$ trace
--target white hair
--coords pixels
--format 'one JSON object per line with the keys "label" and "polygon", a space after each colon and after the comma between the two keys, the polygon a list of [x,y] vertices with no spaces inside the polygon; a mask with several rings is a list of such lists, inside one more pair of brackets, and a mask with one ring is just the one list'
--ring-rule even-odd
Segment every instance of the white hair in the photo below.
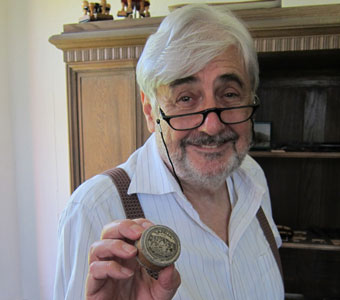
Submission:
{"label": "white hair", "polygon": [[245,25],[228,10],[222,10],[218,8],[202,4],[195,4],[185,6],[175,10],[164,19],[156,32],[149,37],[146,43],[142,54],[138,62],[136,71],[137,79],[140,88],[151,101],[154,105],[156,98],[157,90],[160,86],[169,84],[175,80],[193,75],[202,69],[208,63],[213,59],[224,52],[230,45],[236,45],[244,59],[245,66],[251,82],[253,94],[255,93],[259,81],[258,77],[259,70],[257,56],[253,41]]}

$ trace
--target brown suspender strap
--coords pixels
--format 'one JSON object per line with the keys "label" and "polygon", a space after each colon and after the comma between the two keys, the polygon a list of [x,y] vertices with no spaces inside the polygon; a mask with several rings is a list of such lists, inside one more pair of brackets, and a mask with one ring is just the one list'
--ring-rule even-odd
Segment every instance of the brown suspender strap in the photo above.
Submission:
{"label": "brown suspender strap", "polygon": [[[118,191],[120,196],[121,200],[127,219],[141,218],[145,218],[145,216],[141,206],[138,198],[136,194],[127,195],[127,191],[130,183],[130,178],[124,170],[120,168],[114,168],[104,172],[103,174],[110,176]],[[283,279],[283,274],[281,262],[279,253],[274,236],[267,219],[261,206],[260,207],[256,215],[256,216],[263,231],[267,241],[269,244]]]}
{"label": "brown suspender strap", "polygon": [[118,191],[120,196],[121,200],[127,219],[145,218],[145,216],[137,195],[135,194],[128,195],[127,191],[130,183],[130,179],[127,173],[123,169],[119,168],[115,168],[105,171],[103,174],[110,176]]}
{"label": "brown suspender strap", "polygon": [[[120,197],[125,213],[127,219],[145,218],[145,216],[139,200],[136,194],[128,195],[127,191],[130,184],[130,179],[127,173],[123,169],[119,168],[114,168],[106,171],[102,174],[110,176],[117,189],[119,193]],[[148,274],[155,279],[158,279],[158,273],[146,268]]]}
{"label": "brown suspender strap", "polygon": [[275,239],[272,231],[267,219],[261,206],[260,207],[256,215],[257,218],[263,231],[268,243],[269,243],[272,252],[278,266],[282,279],[284,278],[283,276],[283,272],[279,253]]}

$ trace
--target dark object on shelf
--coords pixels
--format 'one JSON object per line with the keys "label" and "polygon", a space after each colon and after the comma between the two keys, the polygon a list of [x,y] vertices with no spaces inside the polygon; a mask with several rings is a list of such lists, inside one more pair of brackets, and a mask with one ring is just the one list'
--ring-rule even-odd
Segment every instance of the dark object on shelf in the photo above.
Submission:
{"label": "dark object on shelf", "polygon": [[107,0],[101,0],[101,3],[92,3],[94,2],[89,3],[88,1],[83,1],[82,6],[84,15],[83,16],[79,18],[79,23],[83,23],[92,21],[96,21],[113,20],[113,16],[109,14],[110,12],[111,6],[105,1]]}
{"label": "dark object on shelf", "polygon": [[291,239],[293,235],[293,231],[290,227],[282,225],[277,225],[278,230],[280,234],[282,241],[286,242],[290,240]]}
{"label": "dark object on shelf", "polygon": [[340,229],[336,228],[326,228],[310,227],[305,230],[295,230],[288,226],[282,225],[277,225],[277,227],[283,242],[286,242],[300,244],[321,245],[336,246],[340,246]]}
{"label": "dark object on shelf", "polygon": [[286,293],[285,296],[285,300],[303,300],[305,299],[303,295],[301,294],[290,293]]}
{"label": "dark object on shelf", "polygon": [[252,147],[252,150],[269,150],[271,147],[271,123],[269,122],[254,122],[254,143]]}

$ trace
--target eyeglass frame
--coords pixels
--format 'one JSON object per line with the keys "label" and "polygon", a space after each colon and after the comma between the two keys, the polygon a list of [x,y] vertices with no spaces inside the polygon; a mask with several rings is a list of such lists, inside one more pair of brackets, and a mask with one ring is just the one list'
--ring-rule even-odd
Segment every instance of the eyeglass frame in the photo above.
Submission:
{"label": "eyeglass frame", "polygon": [[[259,102],[259,98],[255,95],[254,104],[240,106],[223,108],[216,108],[218,107],[211,108],[196,112],[186,114],[172,115],[166,115],[160,106],[159,108],[162,119],[168,123],[168,124],[173,130],[180,131],[192,130],[197,128],[201,126],[204,122],[209,113],[214,112],[215,112],[219,119],[222,124],[229,125],[238,124],[246,122],[254,116],[255,112],[260,105]],[[199,114],[203,115],[203,117],[202,121],[198,125],[191,128],[185,129],[177,129],[172,126],[170,122],[172,118],[180,117],[184,117],[192,115],[197,115]],[[224,111],[237,109],[241,109],[242,108],[253,108],[253,109],[249,117],[242,121],[236,122],[224,122],[221,117],[221,113]]]}

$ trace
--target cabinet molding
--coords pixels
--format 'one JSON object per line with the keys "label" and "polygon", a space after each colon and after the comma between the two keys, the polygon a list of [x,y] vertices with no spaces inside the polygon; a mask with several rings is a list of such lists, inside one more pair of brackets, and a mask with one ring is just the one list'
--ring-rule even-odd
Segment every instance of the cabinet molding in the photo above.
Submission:
{"label": "cabinet molding", "polygon": [[70,49],[64,50],[64,62],[69,63],[80,62],[78,63],[85,62],[101,62],[108,61],[131,60],[137,60],[140,56],[143,49],[143,45],[136,45],[138,46],[115,47],[96,48],[74,49]]}
{"label": "cabinet molding", "polygon": [[[275,37],[255,38],[254,41],[256,50],[261,53],[272,52],[300,51],[321,50],[340,49],[340,34],[334,34],[332,35],[319,35],[301,36]],[[85,62],[116,61],[119,60],[129,60],[133,59],[138,60],[143,50],[143,45],[131,45],[133,46],[117,47],[89,48],[79,49],[64,49],[64,63]]]}
{"label": "cabinet molding", "polygon": [[269,52],[309,51],[312,50],[321,50],[340,49],[340,34],[330,34],[326,35],[317,35],[299,36],[277,37],[255,38],[255,46],[258,52],[262,53]]}

